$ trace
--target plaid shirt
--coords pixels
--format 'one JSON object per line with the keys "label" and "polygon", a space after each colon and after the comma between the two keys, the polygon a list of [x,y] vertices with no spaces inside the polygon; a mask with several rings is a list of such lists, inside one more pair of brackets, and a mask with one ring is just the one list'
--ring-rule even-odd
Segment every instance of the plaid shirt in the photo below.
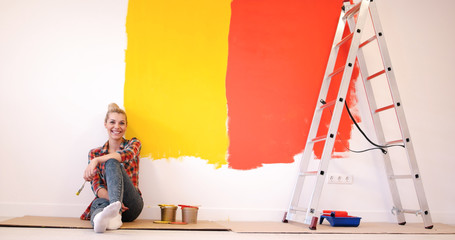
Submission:
{"label": "plaid shirt", "polygon": [[[138,190],[140,192],[138,188],[139,166],[139,156],[141,148],[141,144],[139,140],[135,138],[130,139],[132,140],[128,140],[124,139],[120,145],[120,150],[116,152],[121,155],[121,164],[125,169],[133,184]],[[97,172],[92,181],[91,182],[91,187],[97,198],[97,194],[100,189],[103,188],[107,189],[107,186],[105,176],[105,162],[97,165]],[[89,162],[96,157],[102,156],[108,154],[109,142],[107,142],[101,147],[95,148],[90,151],[88,156]],[[79,219],[86,220],[90,220],[90,210],[93,200]]]}

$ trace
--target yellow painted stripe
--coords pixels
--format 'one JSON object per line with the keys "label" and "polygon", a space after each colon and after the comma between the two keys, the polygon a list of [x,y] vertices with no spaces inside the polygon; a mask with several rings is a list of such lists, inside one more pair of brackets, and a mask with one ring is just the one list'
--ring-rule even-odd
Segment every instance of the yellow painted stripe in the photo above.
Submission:
{"label": "yellow painted stripe", "polygon": [[230,0],[129,0],[126,29],[127,29],[126,71],[124,93],[124,103],[128,116],[127,138],[138,137],[143,145],[142,156],[149,156],[154,159],[173,158],[184,156],[192,156],[199,157],[218,167],[226,163],[226,154],[229,143],[226,126],[227,116],[227,106],[225,90],[225,82],[227,63],[229,22],[230,22]]}

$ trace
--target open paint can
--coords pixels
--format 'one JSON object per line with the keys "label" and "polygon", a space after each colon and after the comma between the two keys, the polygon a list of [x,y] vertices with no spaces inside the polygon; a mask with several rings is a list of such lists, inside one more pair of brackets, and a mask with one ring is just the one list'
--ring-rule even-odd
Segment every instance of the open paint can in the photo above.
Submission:
{"label": "open paint can", "polygon": [[178,205],[181,207],[182,213],[182,222],[185,222],[189,224],[196,223],[197,223],[197,219],[198,207],[194,206],[182,205]]}
{"label": "open paint can", "polygon": [[164,221],[175,222],[176,218],[176,211],[178,207],[174,205],[168,205],[160,204],[161,212],[161,221]]}

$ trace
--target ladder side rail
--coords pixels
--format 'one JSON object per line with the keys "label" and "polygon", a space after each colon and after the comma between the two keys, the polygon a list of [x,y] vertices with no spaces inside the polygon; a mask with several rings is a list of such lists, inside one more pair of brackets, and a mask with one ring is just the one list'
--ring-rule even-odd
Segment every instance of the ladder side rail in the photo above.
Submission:
{"label": "ladder side rail", "polygon": [[293,208],[298,206],[303,188],[304,180],[305,176],[300,176],[300,174],[308,169],[309,164],[313,150],[314,144],[311,140],[315,138],[317,134],[320,120],[322,116],[322,111],[318,111],[322,105],[319,100],[321,99],[325,99],[327,96],[331,81],[330,74],[334,69],[337,58],[338,52],[338,48],[335,48],[336,44],[342,39],[343,32],[345,27],[345,21],[342,20],[343,14],[342,10],[340,14],[340,19],[338,23],[331,51],[329,57],[328,62],[321,87],[315,110],[313,116],[304,151],[302,155],[300,164],[299,169],[299,173],[297,177],[295,186],[293,192],[293,196],[291,200],[286,218],[287,220],[291,220],[292,216],[291,213]]}
{"label": "ladder side rail", "polygon": [[370,9],[370,13],[373,23],[374,28],[378,35],[378,43],[386,73],[387,79],[389,83],[389,87],[391,88],[392,98],[394,102],[396,112],[406,150],[411,171],[414,177],[413,180],[420,206],[423,213],[422,215],[424,222],[425,228],[432,228],[433,225],[429,208],[424,191],[421,175],[419,171],[413,146],[405,116],[394,73],[394,69],[392,67],[390,58],[388,54],[388,49],[385,41],[383,32],[375,2],[372,2]]}
{"label": "ladder side rail", "polygon": [[305,177],[298,176],[296,180],[296,183],[293,192],[293,196],[287,212],[286,213],[284,219],[286,221],[292,221],[294,220],[294,216],[296,215],[298,211],[299,205],[298,205],[300,200],[301,194],[303,190],[303,186],[305,178]]}
{"label": "ladder side rail", "polygon": [[[373,80],[368,80],[369,74],[367,66],[365,57],[363,52],[363,48],[360,48],[357,55],[358,62],[360,70],[362,81],[365,89],[367,100],[368,105],[370,110],[370,114],[372,119],[377,140],[380,145],[384,145],[386,142],[382,125],[379,115],[375,113],[375,109],[377,109],[377,106],[375,98],[373,89],[370,81]],[[384,165],[390,192],[391,194],[394,207],[398,209],[402,209],[402,205],[401,200],[399,193],[397,184],[395,179],[391,178],[391,176],[394,176],[394,172],[389,154],[387,153],[385,154],[381,154],[384,162]],[[406,220],[403,212],[396,212],[397,220],[399,224],[404,224]],[[348,23],[351,30],[356,26],[352,19],[348,21]]]}
{"label": "ladder side rail", "polygon": [[306,224],[311,224],[312,220],[317,217],[318,212],[317,210],[328,167],[337,133],[342,112],[351,80],[352,74],[356,59],[357,52],[359,48],[362,31],[360,30],[364,28],[366,18],[368,14],[369,0],[365,0],[361,5],[358,15],[357,25],[352,40],[341,82],[336,103],[333,111],[329,129],[328,131],[327,138],[325,142],[317,177],[315,189],[311,196],[305,221]]}
{"label": "ladder side rail", "polygon": [[[333,72],[336,62],[338,54],[339,48],[336,47],[337,42],[341,41],[345,27],[345,21],[342,20],[342,14],[340,14],[340,20],[338,24],[336,32],[332,46],[331,52],[329,56],[328,63],[325,71],[323,80],[318,98],[309,133],[307,143],[311,143],[313,139],[317,136],[318,129],[321,117],[322,117],[322,111],[318,109],[320,109],[324,104],[320,102],[321,99],[325,100],[327,96],[331,81],[331,77],[329,75]],[[303,156],[307,156],[311,155],[313,148],[309,149],[306,146],[304,151],[308,150],[311,152]]]}

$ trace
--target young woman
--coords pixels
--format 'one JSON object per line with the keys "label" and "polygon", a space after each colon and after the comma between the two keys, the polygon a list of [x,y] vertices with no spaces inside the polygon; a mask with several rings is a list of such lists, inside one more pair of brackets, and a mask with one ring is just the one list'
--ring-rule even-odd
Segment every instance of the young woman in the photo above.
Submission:
{"label": "young woman", "polygon": [[86,211],[82,214],[81,219],[90,220],[95,232],[99,233],[120,228],[123,222],[130,222],[135,220],[139,215],[143,208],[143,201],[140,190],[138,189],[139,159],[141,144],[139,140],[135,138],[127,140],[123,137],[125,133],[127,125],[127,117],[125,111],[119,108],[117,104],[111,103],[108,108],[104,124],[109,137],[108,141],[103,146],[90,150],[88,165],[85,170],[83,178],[87,181],[91,182],[92,189],[96,196]]}

